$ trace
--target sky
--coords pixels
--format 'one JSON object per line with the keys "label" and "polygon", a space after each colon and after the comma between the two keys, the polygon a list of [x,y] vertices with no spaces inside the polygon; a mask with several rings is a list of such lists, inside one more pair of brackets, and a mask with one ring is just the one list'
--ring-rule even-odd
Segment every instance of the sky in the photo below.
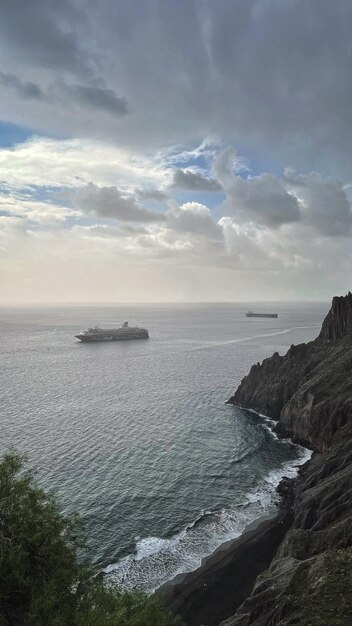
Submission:
{"label": "sky", "polygon": [[348,0],[101,0],[0,0],[0,303],[111,302],[326,301],[351,289],[352,253],[352,37],[352,3]]}

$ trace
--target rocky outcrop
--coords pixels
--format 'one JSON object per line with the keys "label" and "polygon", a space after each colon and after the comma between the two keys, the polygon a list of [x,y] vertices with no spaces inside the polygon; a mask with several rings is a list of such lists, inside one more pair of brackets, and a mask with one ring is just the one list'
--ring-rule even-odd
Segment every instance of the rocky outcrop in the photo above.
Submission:
{"label": "rocky outcrop", "polygon": [[[254,366],[231,399],[231,403],[260,410],[278,419],[278,430],[308,443],[318,452],[304,468],[294,486],[293,522],[268,569],[260,574],[251,593],[233,617],[224,622],[223,626],[287,626],[295,624],[310,626],[336,625],[347,626],[352,622],[352,293],[344,297],[334,297],[331,309],[325,319],[317,339],[309,343],[291,347],[283,357],[278,354]],[[290,488],[287,484],[282,487],[290,494]]]}
{"label": "rocky outcrop", "polygon": [[331,309],[324,321],[319,336],[312,342],[291,347],[283,357],[277,354],[253,366],[229,402],[241,406],[255,409],[277,419],[279,431],[308,444],[316,450],[311,461],[301,468],[299,478],[294,480],[285,479],[279,486],[283,507],[277,518],[266,522],[215,553],[199,569],[175,581],[170,589],[164,591],[165,602],[174,611],[179,612],[188,626],[214,626],[233,613],[221,626],[349,626],[352,622],[352,293],[344,297],[334,298]]}
{"label": "rocky outcrop", "polygon": [[345,297],[333,297],[332,306],[323,323],[321,332],[319,338],[325,341],[335,341],[352,333],[352,295],[350,291]]}
{"label": "rocky outcrop", "polygon": [[323,451],[335,443],[352,434],[352,295],[350,292],[344,297],[333,298],[332,307],[323,323],[321,332],[317,339],[307,344],[293,345],[283,357],[277,353],[252,367],[249,373],[243,380],[229,403],[261,411],[279,420],[278,429],[281,433],[294,437],[308,444],[316,450]]}
{"label": "rocky outcrop", "polygon": [[287,626],[295,624],[315,626],[332,625],[346,626],[352,623],[352,438],[334,446],[324,454],[315,456],[295,485],[294,521],[269,568],[259,576],[252,592],[233,617],[224,622],[224,626]]}

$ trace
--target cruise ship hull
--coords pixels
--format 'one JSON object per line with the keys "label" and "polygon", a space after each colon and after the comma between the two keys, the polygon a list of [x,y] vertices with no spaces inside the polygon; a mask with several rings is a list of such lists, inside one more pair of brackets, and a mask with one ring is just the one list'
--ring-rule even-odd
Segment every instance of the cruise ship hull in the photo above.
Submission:
{"label": "cruise ship hull", "polygon": [[96,342],[119,341],[126,341],[135,340],[148,339],[150,335],[146,334],[141,335],[129,336],[107,336],[103,337],[99,336],[93,336],[75,335],[76,338],[83,342]]}

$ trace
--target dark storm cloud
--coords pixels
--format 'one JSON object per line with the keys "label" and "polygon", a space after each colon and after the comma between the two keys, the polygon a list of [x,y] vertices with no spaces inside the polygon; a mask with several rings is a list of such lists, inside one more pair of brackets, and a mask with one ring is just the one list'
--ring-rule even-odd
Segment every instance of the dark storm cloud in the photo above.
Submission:
{"label": "dark storm cloud", "polygon": [[54,93],[57,91],[62,98],[62,96],[83,106],[98,110],[105,111],[112,114],[120,115],[126,115],[128,112],[128,107],[127,100],[123,97],[118,97],[113,90],[96,86],[84,85],[77,84],[69,85],[64,83],[60,83],[54,87]]}
{"label": "dark storm cloud", "polygon": [[16,75],[0,72],[0,85],[5,89],[9,90],[25,100],[40,100],[48,103],[53,104],[59,100],[64,100],[66,104],[74,103],[83,107],[103,111],[115,115],[122,116],[128,114],[128,105],[126,99],[118,97],[113,90],[97,86],[74,84],[67,84],[61,81],[50,86],[47,94],[37,85],[31,82],[23,81]]}
{"label": "dark storm cloud", "polygon": [[91,183],[76,193],[74,199],[74,204],[76,208],[87,214],[94,214],[99,217],[103,218],[114,219],[129,222],[161,222],[166,220],[164,214],[151,211],[137,205],[135,201],[132,197],[125,197],[119,189],[115,186],[107,187],[99,187]]}
{"label": "dark storm cloud", "polygon": [[[345,172],[349,171],[352,136],[352,53],[350,30],[352,19],[352,3],[348,0],[245,0],[208,2],[195,0],[134,0],[109,0],[99,3],[88,0],[30,0],[2,0],[0,7],[1,54],[9,62],[6,71],[22,78],[21,63],[26,69],[25,80],[34,83],[45,92],[50,70],[50,82],[61,81],[94,87],[94,80],[102,80],[116,95],[117,101],[109,100],[108,94],[83,94],[76,90],[75,98],[102,103],[108,108],[123,111],[126,97],[133,114],[109,124],[103,115],[95,117],[93,125],[89,116],[72,115],[61,101],[44,112],[16,110],[16,122],[29,123],[70,134],[88,135],[121,142],[137,149],[155,149],[172,143],[177,144],[215,134],[225,138],[226,142],[241,146],[246,156],[254,152],[265,160],[268,153],[276,164],[315,169],[320,165],[334,175],[339,167]],[[13,115],[11,101],[2,103],[0,113],[8,120]]]}
{"label": "dark storm cloud", "polygon": [[265,124],[269,124],[268,131],[276,133],[289,130],[319,132],[323,139],[332,127],[337,131],[341,131],[340,123],[346,123],[346,115],[351,121],[351,112],[347,110],[347,103],[352,91],[352,77],[349,69],[352,58],[352,50],[349,43],[352,12],[352,4],[347,0],[339,0],[335,3],[325,0],[292,0],[288,2],[270,0],[266,2],[249,0],[232,3],[221,1],[208,4],[210,23],[209,40],[212,62],[221,76],[227,79],[222,83],[225,88],[224,100],[226,108],[233,107],[235,116],[242,123],[251,120],[254,128],[264,129]]}
{"label": "dark storm cloud", "polygon": [[79,70],[86,73],[87,67],[83,52],[77,36],[77,26],[80,22],[85,22],[85,15],[76,2],[69,0],[31,0],[27,2],[23,0],[1,0],[0,7],[0,27],[3,39],[17,57],[28,63],[32,62],[37,65],[65,69],[69,71]]}
{"label": "dark storm cloud", "polygon": [[194,173],[190,171],[178,169],[174,172],[173,176],[172,187],[185,189],[191,191],[221,191],[221,187],[217,181],[213,179],[207,178],[198,173]]}
{"label": "dark storm cloud", "polygon": [[0,72],[0,85],[5,88],[9,88],[19,95],[21,97],[25,99],[30,99],[39,100],[46,99],[46,95],[44,93],[35,83],[22,81],[15,75],[6,73]]}

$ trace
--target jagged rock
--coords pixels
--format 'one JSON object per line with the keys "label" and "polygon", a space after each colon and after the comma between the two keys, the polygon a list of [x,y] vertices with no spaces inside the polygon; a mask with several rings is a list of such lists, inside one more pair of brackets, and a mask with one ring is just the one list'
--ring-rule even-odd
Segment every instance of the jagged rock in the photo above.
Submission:
{"label": "jagged rock", "polygon": [[280,356],[277,352],[271,357],[252,367],[249,374],[245,377],[229,403],[265,412],[279,421],[278,430],[282,433],[296,438],[310,445],[315,449],[321,451],[352,434],[352,295],[350,291],[345,297],[334,298],[331,309],[323,323],[321,332],[318,338],[310,343],[291,346],[286,355]]}
{"label": "jagged rock", "polygon": [[286,477],[283,477],[276,489],[280,497],[280,502],[279,504],[280,508],[291,508],[294,502],[295,479]]}
{"label": "jagged rock", "polygon": [[[284,507],[280,513],[287,519],[283,528],[273,523],[256,534],[241,538],[237,550],[228,552],[225,559],[218,555],[204,574],[194,572],[172,591],[173,609],[183,605],[185,622],[193,626],[212,625],[237,609],[235,614],[224,622],[222,626],[350,626],[352,622],[352,294],[334,299],[331,309],[324,321],[319,338],[309,343],[291,347],[285,356],[276,354],[253,367],[229,402],[258,410],[278,419],[278,431],[310,444],[317,451],[310,462],[301,467],[297,481],[283,480],[279,488]],[[249,596],[243,600],[259,571],[261,571]],[[273,546],[281,532],[280,545]],[[193,590],[188,581],[195,586]]]}
{"label": "jagged rock", "polygon": [[[291,347],[282,358],[278,353],[253,367],[229,402],[234,404],[259,410],[278,419],[278,431],[308,443],[323,454],[314,454],[312,460],[304,466],[295,485],[293,522],[268,569],[259,576],[251,594],[233,616],[222,624],[226,626],[289,626],[295,624],[306,626],[349,626],[352,622],[352,309],[352,295],[349,291],[346,297],[334,297],[331,309],[324,321],[319,336],[312,342]],[[290,489],[284,483],[281,490]]]}
{"label": "jagged rock", "polygon": [[352,295],[350,291],[345,297],[333,297],[332,306],[323,323],[321,332],[319,336],[323,341],[335,341],[343,337],[352,332]]}
{"label": "jagged rock", "polygon": [[259,576],[252,592],[233,617],[223,622],[223,626],[287,626],[295,624],[315,626],[332,625],[346,626],[352,623],[352,438],[335,446],[322,455],[316,455],[306,469],[303,476],[297,481],[293,527],[287,534],[268,570]]}

